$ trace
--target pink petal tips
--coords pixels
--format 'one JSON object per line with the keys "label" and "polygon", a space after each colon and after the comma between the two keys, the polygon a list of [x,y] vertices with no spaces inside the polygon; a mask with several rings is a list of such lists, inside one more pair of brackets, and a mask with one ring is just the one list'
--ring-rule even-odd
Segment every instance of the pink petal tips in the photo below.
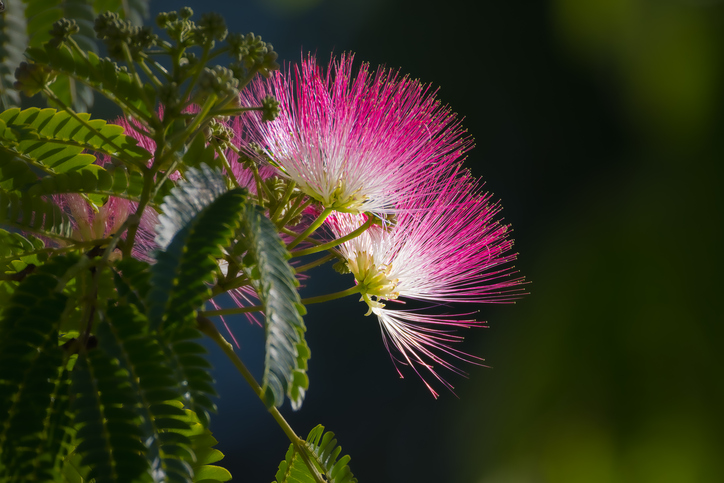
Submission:
{"label": "pink petal tips", "polygon": [[[523,281],[509,265],[517,256],[511,252],[513,241],[508,238],[510,228],[495,219],[500,209],[467,173],[452,171],[437,179],[430,177],[422,188],[423,196],[401,200],[396,225],[373,226],[361,235],[340,246],[340,251],[361,290],[362,298],[369,306],[368,315],[374,313],[378,317],[387,349],[395,362],[410,366],[425,380],[420,368],[452,390],[451,385],[438,374],[437,366],[459,373],[463,373],[443,357],[447,356],[474,363],[480,360],[451,347],[463,338],[451,333],[456,328],[466,328],[484,325],[469,318],[469,313],[448,314],[439,309],[451,302],[486,303],[507,303],[521,295]],[[343,236],[362,225],[368,215],[337,214],[327,219],[327,224],[336,238]],[[387,307],[406,299],[422,301],[424,308],[400,310]],[[437,396],[435,390],[425,381],[432,394]]]}
{"label": "pink petal tips", "polygon": [[276,97],[280,104],[280,115],[273,122],[263,122],[260,115],[250,116],[246,138],[258,146],[257,150],[249,149],[252,156],[260,149],[283,175],[296,182],[303,191],[326,208],[349,213],[394,213],[400,210],[400,201],[423,197],[431,188],[426,180],[448,170],[469,147],[470,143],[455,116],[435,98],[429,87],[390,70],[380,69],[371,74],[368,64],[362,64],[358,72],[353,72],[353,55],[343,55],[338,61],[332,60],[325,72],[317,66],[315,58],[310,55],[301,65],[284,73],[274,73],[269,80],[258,80],[242,94],[242,104],[258,105],[267,94]]}

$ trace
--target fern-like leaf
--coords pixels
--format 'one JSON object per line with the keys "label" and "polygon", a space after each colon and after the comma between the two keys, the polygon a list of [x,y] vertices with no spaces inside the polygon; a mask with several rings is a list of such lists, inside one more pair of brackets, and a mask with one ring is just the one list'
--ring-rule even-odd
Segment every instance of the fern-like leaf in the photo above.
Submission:
{"label": "fern-like leaf", "polygon": [[184,412],[168,401],[181,398],[185,381],[176,379],[156,334],[149,332],[147,318],[134,306],[130,305],[109,307],[107,322],[98,326],[99,347],[108,354],[117,358],[121,366],[128,372],[131,386],[130,391],[136,398],[135,410],[141,419],[139,427],[143,433],[142,440],[147,448],[145,453],[154,481],[190,482],[192,474],[191,466],[185,462],[190,441],[171,430],[186,430],[190,429],[184,418]]}
{"label": "fern-like leaf", "polygon": [[178,185],[165,200],[159,220],[157,242],[161,248],[155,255],[156,261],[151,270],[151,290],[148,295],[149,317],[154,328],[181,326],[193,326],[196,312],[211,295],[208,283],[212,282],[217,270],[216,259],[222,256],[222,247],[229,246],[239,223],[239,214],[246,198],[246,189],[237,189],[226,191],[225,181],[220,172],[212,170],[204,165],[201,170],[189,169],[186,174],[187,180]]}
{"label": "fern-like leaf", "polygon": [[216,406],[210,398],[217,395],[213,387],[214,381],[210,373],[211,365],[203,356],[206,352],[205,348],[199,344],[195,340],[201,337],[201,333],[196,329],[189,327],[183,327],[169,331],[165,331],[162,335],[165,342],[164,350],[169,361],[169,367],[173,370],[176,380],[183,381],[186,385],[186,390],[183,395],[184,405],[194,411],[198,420],[205,427],[209,427],[209,413],[216,413]]}
{"label": "fern-like leaf", "polygon": [[[324,475],[329,483],[357,483],[357,479],[353,477],[348,464],[350,457],[346,455],[339,459],[341,448],[334,437],[334,433],[330,432],[325,433],[323,425],[318,425],[309,433],[303,450],[307,452],[307,458],[312,462],[316,471]],[[294,444],[291,444],[284,459],[280,464],[276,476],[276,483],[316,483],[315,478]]]}
{"label": "fern-like leaf", "polygon": [[[123,166],[116,166],[107,164],[102,168],[93,164],[82,170],[45,176],[41,179],[27,186],[27,192],[32,196],[38,196],[68,193],[86,193],[102,197],[113,196],[139,202],[143,187],[143,175],[135,171],[130,172]],[[151,204],[159,207],[165,196],[168,196],[175,185],[173,181],[167,178],[160,187]]]}
{"label": "fern-like leaf", "polygon": [[[88,113],[80,113],[76,119],[67,112],[47,109],[32,108],[27,110],[11,109],[0,114],[0,138],[4,141],[0,150],[0,186],[6,189],[34,189],[33,195],[52,194],[56,192],[89,192],[94,189],[109,190],[114,187],[114,179],[105,173],[101,167],[94,164],[96,157],[83,151],[92,151],[116,158],[123,157],[132,159],[136,166],[143,166],[152,155],[137,145],[136,140],[125,135],[122,127],[99,119],[91,119]],[[38,180],[37,171],[47,174],[48,180]]]}
{"label": "fern-like leaf", "polygon": [[148,119],[152,119],[154,106],[146,105],[144,97],[153,100],[156,94],[155,89],[149,84],[140,87],[129,73],[120,70],[117,64],[108,58],[100,58],[93,52],[78,52],[65,45],[59,48],[55,48],[46,44],[43,48],[32,47],[27,50],[26,54],[32,61],[49,67],[59,73],[69,76],[78,81],[95,89],[126,110],[130,110]]}
{"label": "fern-like leaf", "polygon": [[192,468],[194,476],[192,480],[196,483],[222,483],[231,479],[231,475],[226,469],[212,464],[220,461],[224,457],[223,453],[214,447],[218,442],[213,436],[210,430],[206,427],[197,419],[196,414],[192,411],[185,409],[186,419],[190,424],[190,430],[176,430],[181,434],[189,438],[195,459],[188,461]]}
{"label": "fern-like leaf", "polygon": [[16,228],[52,237],[57,237],[70,239],[73,227],[67,215],[61,211],[57,205],[46,202],[41,199],[24,194],[20,195],[0,189],[0,223]]}
{"label": "fern-like leaf", "polygon": [[114,280],[119,299],[122,303],[135,305],[139,311],[146,313],[145,299],[150,287],[149,281],[150,277],[150,264],[133,258],[125,258],[116,265],[117,271],[114,272]]}
{"label": "fern-like leaf", "polygon": [[290,256],[273,223],[265,217],[262,211],[252,206],[247,206],[241,231],[244,236],[242,243],[247,252],[244,261],[246,272],[258,294],[264,309],[266,324],[266,352],[262,388],[264,392],[264,401],[267,406],[280,406],[284,401],[285,396],[289,398],[293,409],[297,409],[301,406],[308,384],[306,372],[310,351],[304,338],[305,327],[302,317],[305,311],[296,288],[298,284],[293,270],[287,261]]}
{"label": "fern-like leaf", "polygon": [[[182,381],[184,388],[182,400],[185,406],[193,411],[196,415],[196,421],[200,421],[204,427],[209,427],[209,412],[216,412],[216,407],[210,398],[217,395],[213,387],[214,381],[210,373],[211,365],[203,356],[206,352],[205,348],[195,341],[202,336],[199,331],[190,327],[182,327],[175,330],[164,331],[161,335],[163,341],[161,347],[165,354],[167,361],[167,367],[173,372],[173,376],[176,381]],[[146,297],[150,290],[150,267],[147,263],[130,258],[122,261],[117,265],[118,270],[115,274],[115,282],[121,301],[136,306],[141,313],[146,311]]]}
{"label": "fern-like leaf", "polygon": [[59,277],[77,262],[77,256],[57,256],[21,281],[4,310],[0,322],[0,428],[0,481],[29,481],[54,479],[64,455],[64,441],[71,430],[71,418],[68,412],[69,402],[69,380],[64,351],[58,345],[58,327],[69,297],[56,291]]}
{"label": "fern-like leaf", "polygon": [[125,157],[144,164],[151,158],[152,154],[136,144],[137,140],[124,134],[124,129],[121,125],[110,124],[101,119],[91,119],[89,113],[78,113],[78,119],[71,116],[68,112],[51,109],[30,108],[25,110],[13,109],[1,113],[0,117],[9,128],[23,131],[33,140],[72,146],[104,154],[113,157],[118,157],[121,153]]}
{"label": "fern-like leaf", "polygon": [[[31,34],[29,47],[41,47],[51,38],[50,31],[54,23],[64,17],[75,20],[79,28],[78,32],[73,35],[73,39],[83,51],[97,53],[98,49],[94,28],[95,13],[89,0],[51,0],[51,5],[46,5],[44,9],[32,8],[35,2],[31,2],[31,7],[28,11],[28,30]],[[63,103],[71,107],[77,112],[87,112],[93,104],[93,90],[72,78],[60,77],[50,87]]]}
{"label": "fern-like leaf", "polygon": [[21,1],[15,1],[11,8],[6,8],[0,15],[0,111],[19,105],[20,101],[19,93],[13,87],[15,80],[14,74],[15,70],[24,59],[23,53],[28,45],[28,38],[26,28],[25,3]]}
{"label": "fern-like leaf", "polygon": [[76,439],[79,443],[74,452],[82,456],[81,465],[91,467],[87,479],[95,479],[97,483],[124,481],[131,481],[149,472],[149,465],[144,455],[147,449],[142,440],[143,432],[139,425],[139,418],[133,408],[137,400],[127,371],[121,367],[117,359],[111,357],[101,350],[93,349],[79,357],[74,368],[72,378],[73,407],[76,413],[75,422],[79,428],[76,434]]}
{"label": "fern-like leaf", "polygon": [[25,275],[32,272],[34,268],[47,260],[48,254],[43,241],[30,235],[26,236],[0,229],[0,307],[6,306],[15,288]]}

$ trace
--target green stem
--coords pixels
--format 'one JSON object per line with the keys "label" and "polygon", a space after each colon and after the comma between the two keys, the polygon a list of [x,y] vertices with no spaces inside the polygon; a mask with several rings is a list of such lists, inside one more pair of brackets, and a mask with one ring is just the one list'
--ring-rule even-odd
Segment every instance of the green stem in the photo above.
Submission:
{"label": "green stem", "polygon": [[298,257],[315,253],[335,247],[358,236],[368,229],[373,223],[373,218],[369,217],[365,223],[355,230],[344,236],[327,243],[301,250],[292,251],[291,254],[294,257]]}
{"label": "green stem", "polygon": [[276,222],[276,226],[281,229],[290,221],[296,217],[314,201],[310,198],[308,198],[302,194],[298,196],[293,206],[290,208],[282,219]]}
{"label": "green stem", "polygon": [[263,310],[263,306],[259,305],[255,306],[241,307],[227,309],[223,309],[207,311],[200,312],[200,315],[206,317],[220,316],[241,314],[246,313],[258,312]]}
{"label": "green stem", "polygon": [[[71,74],[66,74],[70,77],[72,77],[79,82],[99,92],[116,104],[124,111],[132,111],[138,116],[138,120],[150,121],[152,119],[132,105],[125,102],[124,98],[117,96],[115,92],[112,92],[105,87],[101,87],[100,85],[94,85],[86,80]],[[91,64],[85,51],[83,51],[73,39],[69,37],[68,42],[84,60],[89,67],[91,73],[98,67]]]}
{"label": "green stem", "polygon": [[[263,390],[251,373],[234,351],[233,347],[218,331],[213,323],[206,317],[201,316],[197,318],[198,328],[218,345],[224,353],[231,361],[259,399],[264,403]],[[274,419],[291,442],[295,446],[317,483],[325,483],[324,478],[319,473],[316,467],[309,457],[304,440],[297,436],[293,429],[284,418],[276,407],[272,406],[268,410]]]}
{"label": "green stem", "polygon": [[211,142],[220,159],[221,159],[226,172],[231,179],[234,186],[238,188],[240,186],[238,181],[236,177],[231,169],[230,164],[224,152],[216,141],[212,140]]}
{"label": "green stem", "polygon": [[[193,89],[197,84],[198,79],[201,73],[205,67],[208,61],[208,57],[210,49],[208,45],[205,45],[203,51],[202,55],[199,61],[196,65],[191,79],[181,99],[188,100]],[[174,66],[174,77],[177,81],[180,86],[184,80],[179,79],[176,70],[176,63]],[[179,61],[181,56],[182,51],[179,51]]]}
{"label": "green stem", "polygon": [[[158,115],[155,111],[155,105],[150,102],[142,81],[135,68],[134,62],[127,42],[123,42],[122,47],[127,66],[131,77],[135,83],[140,92],[142,99],[148,110],[152,112],[155,120],[157,120]],[[160,120],[157,121],[160,125]]]}
{"label": "green stem", "polygon": [[260,205],[264,205],[264,195],[266,193],[267,199],[271,200],[271,194],[268,190],[268,188],[263,182],[260,176],[256,163],[252,162],[251,165],[251,169],[254,176],[255,181],[257,188],[257,197]]}
{"label": "green stem", "polygon": [[288,182],[282,199],[275,210],[274,213],[270,213],[270,221],[275,222],[282,212],[282,209],[286,206],[290,199],[296,184],[293,180],[289,180]]}
{"label": "green stem", "polygon": [[216,94],[211,93],[199,112],[195,116],[190,124],[181,131],[174,134],[174,137],[166,143],[171,145],[171,146],[160,159],[155,157],[154,165],[158,166],[162,166],[168,156],[174,155],[184,144],[188,140],[194,137],[196,129],[202,124],[217,98]]}
{"label": "green stem", "polygon": [[[320,303],[341,298],[361,292],[362,287],[360,284],[339,292],[303,299],[301,299],[301,303],[305,305]],[[241,307],[200,312],[200,316],[207,317],[231,315],[261,311],[265,308],[261,305],[256,306]]]}
{"label": "green stem", "polygon": [[301,273],[310,269],[317,267],[336,257],[336,254],[330,253],[316,260],[305,265],[300,266],[295,268],[295,273]]}
{"label": "green stem", "polygon": [[306,298],[300,301],[305,305],[320,303],[360,293],[363,287],[362,285],[356,285],[354,286],[342,291],[324,295]]}
{"label": "green stem", "polygon": [[130,257],[132,253],[132,249],[135,242],[135,238],[143,213],[151,198],[151,193],[154,187],[155,170],[153,170],[144,173],[144,184],[138,206],[133,216],[128,218],[124,224],[125,225],[129,223],[128,230],[123,250],[123,258]]}
{"label": "green stem", "polygon": [[331,208],[325,208],[321,214],[315,219],[305,231],[300,234],[291,242],[287,246],[287,250],[290,250],[303,241],[309,236],[318,228],[322,225],[324,221],[334,210]]}
{"label": "green stem", "polygon": [[[145,61],[149,62],[151,66],[155,68],[163,75],[167,82],[171,82],[171,76],[169,72],[163,66],[153,59],[148,56],[149,52],[141,52],[141,60],[140,65],[145,66],[144,71],[147,69],[151,69],[146,65]],[[164,52],[163,55],[168,55],[168,52]]]}
{"label": "green stem", "polygon": [[255,111],[263,111],[263,107],[236,107],[232,108],[227,108],[221,109],[214,114],[221,116],[228,116],[232,117],[241,115],[246,112]]}
{"label": "green stem", "polygon": [[157,88],[163,87],[163,83],[157,78],[153,72],[144,61],[142,58],[138,63],[142,70]]}

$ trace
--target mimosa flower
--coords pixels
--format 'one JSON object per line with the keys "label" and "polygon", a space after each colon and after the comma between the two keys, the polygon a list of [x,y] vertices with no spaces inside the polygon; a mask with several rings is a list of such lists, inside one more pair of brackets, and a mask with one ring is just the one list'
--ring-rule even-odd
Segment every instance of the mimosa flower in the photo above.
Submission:
{"label": "mimosa flower", "polygon": [[[244,137],[264,153],[283,175],[296,182],[299,188],[326,208],[349,213],[393,213],[400,210],[399,201],[424,196],[430,188],[426,180],[448,170],[469,147],[470,143],[454,114],[437,100],[430,87],[390,70],[380,69],[371,74],[368,64],[362,64],[357,73],[353,72],[353,55],[343,55],[338,61],[332,60],[324,73],[312,55],[285,74],[275,72],[268,80],[258,79],[240,95],[242,104],[257,106],[269,94],[279,101],[280,116],[270,122],[264,122],[260,113],[244,116],[239,127]],[[258,152],[249,147],[249,156],[258,156]]]}
{"label": "mimosa flower", "polygon": [[[490,195],[480,193],[480,188],[467,173],[453,173],[444,178],[430,178],[424,188],[425,196],[402,201],[396,224],[389,226],[374,225],[359,236],[341,245],[339,249],[361,290],[362,298],[369,306],[368,315],[374,313],[378,318],[387,347],[395,363],[410,365],[425,380],[418,368],[423,368],[447,387],[453,389],[437,372],[436,365],[459,373],[463,373],[444,359],[445,355],[471,362],[477,359],[450,346],[463,338],[451,333],[453,328],[481,326],[481,322],[467,319],[470,313],[440,314],[440,307],[453,302],[482,303],[509,303],[520,295],[522,280],[508,264],[517,257],[511,250],[514,241],[509,238],[510,228],[495,219],[501,207],[490,201]],[[338,239],[363,225],[368,215],[336,214],[327,219],[327,225]],[[425,309],[399,310],[387,307],[406,299],[427,302]],[[435,397],[436,391],[424,381]]]}

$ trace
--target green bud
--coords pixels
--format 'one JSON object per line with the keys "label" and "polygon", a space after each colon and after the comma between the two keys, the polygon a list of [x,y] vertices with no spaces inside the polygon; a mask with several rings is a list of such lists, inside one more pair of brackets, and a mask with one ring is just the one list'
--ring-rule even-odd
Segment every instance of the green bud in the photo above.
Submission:
{"label": "green bud", "polygon": [[333,265],[334,270],[341,274],[347,274],[351,273],[351,271],[346,261],[344,260],[340,260]]}
{"label": "green bud", "polygon": [[14,88],[29,97],[33,96],[55,80],[55,74],[49,69],[41,65],[33,63],[22,62],[15,71],[15,77],[17,80],[14,84]]}
{"label": "green bud", "polygon": [[271,42],[266,44],[267,51],[264,55],[264,57],[258,72],[266,78],[270,76],[271,72],[274,71],[279,70],[280,66],[276,61],[278,54],[274,51]]}
{"label": "green bud", "polygon": [[169,17],[168,13],[164,12],[162,12],[157,15],[156,19],[156,23],[158,27],[164,29],[168,26],[169,22]]}
{"label": "green bud", "polygon": [[50,31],[51,39],[48,44],[56,48],[61,46],[68,40],[70,36],[79,32],[79,27],[76,21],[71,19],[62,18],[54,23]]}
{"label": "green bud", "polygon": [[94,29],[97,34],[97,37],[102,40],[112,31],[108,29],[117,28],[117,23],[119,22],[119,18],[118,14],[111,12],[105,12],[96,17],[94,24]]}
{"label": "green bud", "polygon": [[231,70],[221,66],[215,66],[213,69],[205,68],[199,77],[198,85],[201,92],[212,92],[216,94],[220,97],[233,96],[238,96],[239,80],[235,78]]}
{"label": "green bud", "polygon": [[278,117],[279,113],[279,103],[273,96],[267,95],[262,101],[262,121],[272,121]]}
{"label": "green bud", "polygon": [[193,15],[193,10],[189,7],[184,7],[180,10],[179,15],[180,17],[185,20],[191,18]]}
{"label": "green bud", "polygon": [[200,42],[204,44],[208,44],[213,43],[214,40],[222,41],[228,36],[228,30],[224,19],[221,15],[214,13],[205,13],[198,23],[197,32],[201,37]]}
{"label": "green bud", "polygon": [[152,47],[156,44],[158,40],[158,36],[154,34],[151,28],[147,26],[144,26],[135,31],[132,40],[132,44],[133,50],[138,51]]}

